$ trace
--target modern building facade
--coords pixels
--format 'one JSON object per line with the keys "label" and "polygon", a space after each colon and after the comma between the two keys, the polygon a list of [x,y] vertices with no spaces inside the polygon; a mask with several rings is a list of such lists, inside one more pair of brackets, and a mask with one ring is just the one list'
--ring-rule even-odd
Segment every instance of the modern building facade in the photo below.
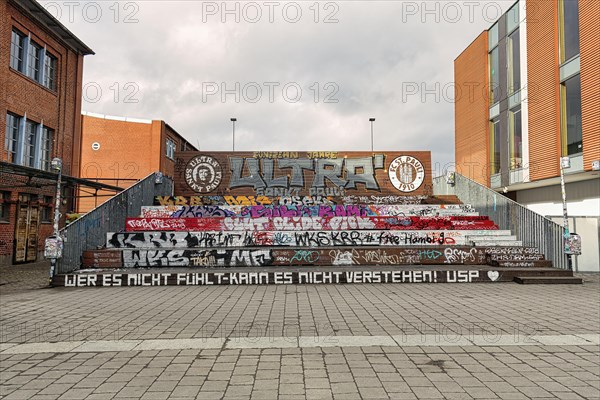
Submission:
{"label": "modern building facade", "polygon": [[79,172],[81,120],[82,76],[84,56],[94,54],[92,50],[70,32],[34,0],[2,0],[0,4],[0,109],[0,140],[3,146],[0,158],[0,264],[30,262],[38,260],[43,249],[45,238],[53,232],[53,200],[56,189],[56,174],[51,172],[51,160],[56,157],[61,159],[66,180],[65,201],[61,210],[63,214],[73,205],[72,190]]}
{"label": "modern building facade", "polygon": [[563,213],[560,179],[560,158],[568,155],[571,166],[564,169],[571,231],[581,234],[583,254],[577,258],[575,266],[581,270],[599,270],[600,180],[600,68],[600,22],[597,0],[519,0],[486,31],[480,34],[455,60],[456,103],[455,108],[455,146],[456,168],[459,173],[500,192],[541,214],[561,222]]}
{"label": "modern building facade", "polygon": [[[127,188],[137,181],[154,172],[160,171],[166,176],[173,177],[175,173],[175,151],[197,150],[196,148],[164,121],[112,116],[84,112],[81,117],[82,137],[80,177],[110,185]],[[79,194],[77,212],[84,213],[101,204],[114,194],[114,192],[81,188]]]}

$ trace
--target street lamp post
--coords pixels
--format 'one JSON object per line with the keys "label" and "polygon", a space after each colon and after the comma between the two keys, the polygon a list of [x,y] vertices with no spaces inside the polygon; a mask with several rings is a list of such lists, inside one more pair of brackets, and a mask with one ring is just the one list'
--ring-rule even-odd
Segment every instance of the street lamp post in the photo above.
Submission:
{"label": "street lamp post", "polygon": [[237,120],[237,118],[230,118],[230,119],[232,123],[232,150],[235,151],[235,124]]}
{"label": "street lamp post", "polygon": [[62,257],[63,243],[59,230],[61,186],[62,172],[62,160],[59,158],[54,158],[51,162],[52,169],[57,171],[57,180],[55,202],[53,232],[52,236],[46,239],[44,255],[51,261],[51,265],[49,274],[50,282],[51,283],[55,273],[55,268],[57,260]]}
{"label": "street lamp post", "polygon": [[373,127],[375,119],[376,118],[369,118],[370,123],[371,127],[371,152],[375,151],[374,150],[374,140]]}
{"label": "street lamp post", "polygon": [[566,194],[564,175],[564,169],[570,167],[570,159],[567,155],[566,157],[561,157],[560,162],[560,179],[562,196],[563,210],[563,219],[564,237],[563,241],[564,247],[564,251],[567,257],[568,267],[572,271],[572,260],[570,244],[570,235],[568,221]]}

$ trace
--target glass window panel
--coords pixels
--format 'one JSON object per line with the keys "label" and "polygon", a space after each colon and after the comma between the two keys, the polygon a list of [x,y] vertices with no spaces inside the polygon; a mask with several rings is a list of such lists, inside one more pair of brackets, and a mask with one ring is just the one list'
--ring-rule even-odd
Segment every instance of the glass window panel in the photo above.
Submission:
{"label": "glass window panel", "polygon": [[490,102],[493,104],[497,103],[500,99],[500,93],[499,70],[499,51],[498,46],[491,51],[489,56],[490,70]]}
{"label": "glass window panel", "polygon": [[18,139],[19,135],[20,118],[12,114],[8,113],[6,117],[6,127],[5,148],[8,154],[8,162],[14,163],[16,159]]}
{"label": "glass window panel", "polygon": [[166,142],[166,156],[171,159],[174,159],[175,145],[175,144],[171,139],[167,139]]}
{"label": "glass window panel", "polygon": [[520,60],[520,41],[519,28],[510,35],[509,34],[507,50],[508,60],[508,88],[509,94],[512,94],[520,89],[521,85]]}
{"label": "glass window panel", "polygon": [[27,76],[39,82],[40,74],[41,52],[42,48],[32,41],[30,44],[28,47],[28,61]]}
{"label": "glass window panel", "polygon": [[507,32],[510,32],[519,26],[520,19],[519,10],[519,3],[517,3],[508,11],[506,19],[507,27]]}
{"label": "glass window panel", "polygon": [[53,130],[45,127],[43,129],[42,145],[41,164],[41,169],[49,171],[51,166],[51,156],[53,144]]}
{"label": "glass window panel", "polygon": [[[582,124],[581,117],[582,113],[581,106],[581,90],[580,75],[577,75],[564,82],[562,91],[563,111],[563,146],[566,147],[566,155],[581,153],[583,151],[582,142]],[[564,154],[565,149],[562,150]]]}
{"label": "glass window panel", "polygon": [[522,135],[521,112],[521,108],[519,107],[515,109],[510,111],[510,126],[509,124],[510,132],[510,169],[517,169],[522,168]]}
{"label": "glass window panel", "polygon": [[35,159],[36,155],[35,148],[37,133],[37,124],[31,121],[26,121],[25,138],[25,143],[24,150],[23,165],[31,167],[34,167],[35,163]]}
{"label": "glass window panel", "polygon": [[488,49],[490,50],[495,47],[498,43],[498,24],[496,23],[489,29],[488,34]]}
{"label": "glass window panel", "polygon": [[561,3],[562,4],[561,33],[562,50],[561,54],[562,62],[566,61],[580,53],[579,32],[579,7],[578,0],[562,0]]}
{"label": "glass window panel", "polygon": [[25,36],[19,32],[13,29],[11,39],[10,66],[14,69],[22,72],[24,67],[23,65],[24,51],[24,44]]}
{"label": "glass window panel", "polygon": [[490,124],[490,165],[491,169],[490,173],[493,175],[499,173],[500,173],[500,138],[499,119],[493,119]]}
{"label": "glass window panel", "polygon": [[52,90],[56,90],[56,68],[57,62],[57,58],[48,53],[46,55],[44,62],[44,66],[45,72],[43,85]]}

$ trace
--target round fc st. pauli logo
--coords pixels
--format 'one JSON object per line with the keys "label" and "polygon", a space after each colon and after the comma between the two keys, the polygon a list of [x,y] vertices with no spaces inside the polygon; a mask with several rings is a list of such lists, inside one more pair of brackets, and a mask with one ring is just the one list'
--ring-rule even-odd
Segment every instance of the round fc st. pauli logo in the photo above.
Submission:
{"label": "round fc st. pauli logo", "polygon": [[405,193],[415,191],[421,186],[424,181],[425,175],[425,171],[423,165],[418,159],[408,156],[401,156],[394,159],[391,163],[388,169],[388,173],[390,180],[394,187],[400,191]]}
{"label": "round fc st. pauli logo", "polygon": [[222,170],[220,164],[212,157],[205,155],[199,155],[191,159],[187,164],[184,173],[185,181],[191,189],[198,193],[207,193],[213,191],[220,185],[222,178]]}

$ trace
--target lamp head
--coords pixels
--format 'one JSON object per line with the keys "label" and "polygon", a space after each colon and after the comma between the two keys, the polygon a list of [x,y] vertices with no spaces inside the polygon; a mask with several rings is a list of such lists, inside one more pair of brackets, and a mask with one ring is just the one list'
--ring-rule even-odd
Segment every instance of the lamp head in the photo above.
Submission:
{"label": "lamp head", "polygon": [[53,158],[51,162],[51,165],[52,169],[59,171],[62,169],[62,160],[59,158]]}

